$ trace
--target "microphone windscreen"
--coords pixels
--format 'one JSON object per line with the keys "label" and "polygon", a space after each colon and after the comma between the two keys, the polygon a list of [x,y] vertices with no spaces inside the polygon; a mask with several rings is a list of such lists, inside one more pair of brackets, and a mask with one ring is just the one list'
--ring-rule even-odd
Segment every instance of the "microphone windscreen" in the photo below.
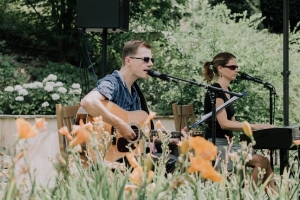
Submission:
{"label": "microphone windscreen", "polygon": [[245,73],[240,73],[241,75],[242,80],[243,79],[247,79],[247,76],[249,76]]}
{"label": "microphone windscreen", "polygon": [[159,77],[161,74],[159,72],[151,70],[148,71],[148,75],[149,75],[153,77]]}

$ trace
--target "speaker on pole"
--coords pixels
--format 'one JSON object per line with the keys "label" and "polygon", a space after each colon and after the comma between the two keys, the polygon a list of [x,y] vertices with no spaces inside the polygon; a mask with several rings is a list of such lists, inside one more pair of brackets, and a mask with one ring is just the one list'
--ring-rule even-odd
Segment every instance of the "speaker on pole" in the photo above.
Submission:
{"label": "speaker on pole", "polygon": [[104,28],[110,32],[119,32],[128,31],[129,27],[129,0],[77,0],[77,29],[84,29],[89,32],[102,32]]}

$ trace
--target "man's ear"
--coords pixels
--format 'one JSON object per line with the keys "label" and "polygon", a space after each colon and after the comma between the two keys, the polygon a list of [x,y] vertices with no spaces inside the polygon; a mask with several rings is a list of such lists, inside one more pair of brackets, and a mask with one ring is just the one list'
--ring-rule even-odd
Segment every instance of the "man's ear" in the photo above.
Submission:
{"label": "man's ear", "polygon": [[131,63],[131,59],[129,57],[125,57],[125,65],[130,65]]}

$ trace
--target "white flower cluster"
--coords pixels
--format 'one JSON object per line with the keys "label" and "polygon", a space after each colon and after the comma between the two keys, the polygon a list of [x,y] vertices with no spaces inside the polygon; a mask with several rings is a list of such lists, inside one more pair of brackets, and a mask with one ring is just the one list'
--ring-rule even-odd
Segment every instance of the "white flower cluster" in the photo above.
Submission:
{"label": "white flower cluster", "polygon": [[45,91],[49,92],[53,91],[54,87],[51,85],[46,85],[44,88]]}
{"label": "white flower cluster", "polygon": [[56,93],[52,94],[51,96],[53,100],[57,100],[60,99],[60,96]]}
{"label": "white flower cluster", "polygon": [[[28,95],[29,99],[36,94],[41,93],[41,95],[46,95],[40,90],[33,91],[36,89],[40,88],[50,95],[51,99],[54,101],[61,99],[63,100],[69,96],[60,96],[63,95],[70,94],[72,95],[81,94],[81,91],[80,84],[74,82],[69,90],[63,86],[65,85],[61,82],[56,82],[57,78],[57,76],[53,74],[51,74],[47,77],[41,82],[36,81],[36,82],[13,86],[9,86],[4,89],[5,92],[9,93],[16,92],[17,96],[14,96],[15,100],[16,101],[20,102],[24,101],[24,97]],[[49,97],[47,102],[46,98],[44,102],[40,104],[37,102],[41,107],[46,107],[50,106],[49,101]]]}
{"label": "white flower cluster", "polygon": [[9,92],[13,92],[14,90],[15,89],[11,86],[9,86],[5,88],[4,91]]}
{"label": "white flower cluster", "polygon": [[57,80],[57,76],[53,74],[49,74],[51,75],[47,75],[49,76],[42,80],[44,81],[41,82],[45,83],[44,82],[52,81],[56,81]]}
{"label": "white flower cluster", "polygon": [[50,104],[46,101],[47,102],[42,103],[42,107],[48,107],[49,105]]}
{"label": "white flower cluster", "polygon": [[42,88],[43,87],[43,83],[37,81],[33,83],[23,84],[23,88],[31,88],[29,89]]}

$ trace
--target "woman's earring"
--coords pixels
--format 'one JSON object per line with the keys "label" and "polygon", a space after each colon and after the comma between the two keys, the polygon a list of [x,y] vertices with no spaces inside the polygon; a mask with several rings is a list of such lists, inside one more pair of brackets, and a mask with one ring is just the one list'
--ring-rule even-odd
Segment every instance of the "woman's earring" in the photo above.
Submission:
{"label": "woman's earring", "polygon": [[220,77],[222,77],[222,74],[220,74]]}

